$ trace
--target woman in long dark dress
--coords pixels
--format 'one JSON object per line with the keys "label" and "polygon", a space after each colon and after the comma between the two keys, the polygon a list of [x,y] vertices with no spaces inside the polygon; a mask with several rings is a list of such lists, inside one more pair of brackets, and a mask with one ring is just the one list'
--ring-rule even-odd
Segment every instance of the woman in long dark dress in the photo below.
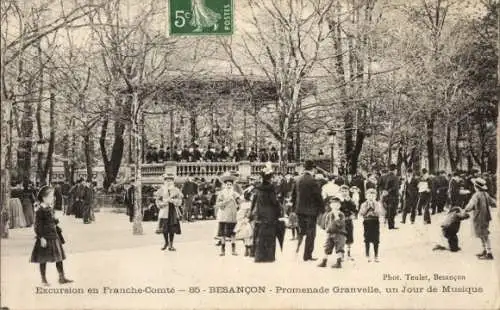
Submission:
{"label": "woman in long dark dress", "polygon": [[34,227],[36,235],[36,239],[30,261],[33,263],[38,263],[40,267],[40,272],[43,286],[49,286],[46,277],[46,265],[50,262],[55,262],[57,270],[59,274],[59,283],[62,284],[73,282],[64,276],[63,261],[66,257],[62,244],[64,243],[60,229],[57,225],[59,221],[54,216],[53,204],[54,202],[54,189],[49,186],[43,186],[36,197],[40,204],[39,208],[35,213],[35,223]]}
{"label": "woman in long dark dress", "polygon": [[33,191],[30,187],[28,181],[24,181],[23,184],[23,189],[22,194],[20,198],[26,222],[26,227],[29,227],[33,225],[34,221],[34,205],[35,199]]}
{"label": "woman in long dark dress", "polygon": [[266,167],[262,172],[262,183],[256,186],[251,208],[251,217],[254,221],[254,238],[255,262],[273,262],[275,259],[276,244],[279,222],[279,218],[281,214],[281,209],[276,194],[275,189],[271,181],[273,174],[273,169],[270,167]]}

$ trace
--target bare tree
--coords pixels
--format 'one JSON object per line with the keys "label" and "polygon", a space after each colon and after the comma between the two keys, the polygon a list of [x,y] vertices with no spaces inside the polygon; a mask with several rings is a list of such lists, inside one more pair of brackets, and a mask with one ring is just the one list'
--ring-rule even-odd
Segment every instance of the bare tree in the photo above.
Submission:
{"label": "bare tree", "polygon": [[[25,64],[30,57],[24,57],[34,53],[30,50],[45,37],[68,25],[76,25],[78,21],[99,9],[99,4],[95,2],[83,4],[76,3],[67,14],[56,12],[35,27],[29,27],[30,17],[42,12],[53,9],[53,1],[39,1],[27,4],[23,2],[8,0],[1,3],[1,52],[2,64],[1,72],[2,124],[8,124],[2,131],[2,154],[1,158],[2,190],[1,196],[2,208],[8,208],[10,192],[10,175],[12,167],[12,132],[14,107],[19,103],[23,103],[25,121],[21,127],[26,133],[21,141],[23,145],[25,154],[31,153],[31,142],[33,123],[26,120],[31,118],[33,112],[31,104],[25,95],[26,91],[23,87],[30,84],[30,79],[26,80],[26,71],[33,77],[37,75],[32,71],[27,71]],[[24,165],[30,165],[30,158],[25,158]]]}
{"label": "bare tree", "polygon": [[90,20],[94,25],[93,32],[97,39],[101,49],[102,71],[104,78],[99,82],[105,94],[107,108],[113,111],[115,127],[114,132],[115,139],[113,145],[110,159],[108,158],[105,141],[109,119],[105,116],[101,128],[100,146],[106,173],[104,188],[108,186],[116,179],[123,154],[125,125],[130,124],[134,139],[134,143],[136,188],[136,195],[135,218],[133,226],[133,234],[142,234],[142,216],[141,207],[142,193],[141,168],[143,112],[144,107],[148,102],[152,102],[152,97],[163,87],[163,83],[169,80],[167,73],[169,66],[168,62],[174,47],[175,42],[166,36],[163,29],[153,29],[156,16],[164,17],[165,11],[156,1],[151,1],[145,4],[141,4],[133,20],[123,16],[123,6],[128,4],[119,0],[115,0],[107,3],[103,12]]}
{"label": "bare tree", "polygon": [[265,76],[269,83],[274,86],[276,93],[276,100],[273,106],[277,116],[277,126],[259,118],[258,119],[280,143],[280,157],[282,163],[286,163],[291,122],[299,113],[301,100],[306,96],[303,88],[307,79],[311,75],[317,64],[326,58],[322,52],[330,33],[326,22],[326,18],[335,1],[303,1],[283,0],[274,2],[260,1],[248,1],[250,15],[249,26],[243,32],[241,42],[231,42],[231,40],[220,40],[221,45],[237,70],[248,82],[248,88],[252,89],[251,84],[248,78],[253,70]]}

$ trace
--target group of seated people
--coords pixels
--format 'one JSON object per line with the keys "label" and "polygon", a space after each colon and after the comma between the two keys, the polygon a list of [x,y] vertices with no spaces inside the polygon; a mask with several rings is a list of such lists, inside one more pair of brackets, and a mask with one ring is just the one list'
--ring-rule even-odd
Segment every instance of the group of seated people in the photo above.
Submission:
{"label": "group of seated people", "polygon": [[[185,162],[197,162],[201,161],[210,162],[238,162],[247,160],[251,162],[270,162],[277,163],[280,159],[279,153],[276,147],[266,148],[260,148],[259,152],[253,147],[246,151],[240,142],[235,149],[230,148],[229,146],[221,147],[210,145],[205,149],[199,147],[197,144],[194,143],[190,146],[185,146],[182,148],[174,146],[172,151],[168,146],[167,149],[150,146],[145,155],[145,163],[159,163],[168,161]],[[293,161],[293,152],[289,152],[288,161]]]}

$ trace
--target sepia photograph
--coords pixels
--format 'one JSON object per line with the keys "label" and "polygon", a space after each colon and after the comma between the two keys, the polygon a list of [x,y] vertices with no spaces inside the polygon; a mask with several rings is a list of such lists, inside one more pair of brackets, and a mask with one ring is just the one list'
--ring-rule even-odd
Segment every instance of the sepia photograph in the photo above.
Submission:
{"label": "sepia photograph", "polygon": [[0,151],[0,309],[422,309],[500,310],[500,214],[498,210],[499,141],[500,41],[500,0],[0,0],[0,64],[1,132]]}

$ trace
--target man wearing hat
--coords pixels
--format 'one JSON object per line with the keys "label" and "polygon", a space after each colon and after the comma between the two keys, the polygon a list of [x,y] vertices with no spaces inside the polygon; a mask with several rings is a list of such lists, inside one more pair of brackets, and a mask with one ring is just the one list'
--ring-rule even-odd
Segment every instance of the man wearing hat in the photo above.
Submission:
{"label": "man wearing hat", "polygon": [[230,161],[231,157],[230,156],[229,150],[230,151],[228,146],[225,146],[220,152],[218,156],[220,161],[223,162]]}
{"label": "man wearing hat", "polygon": [[198,194],[198,185],[194,182],[193,181],[193,176],[192,174],[188,176],[186,181],[183,185],[182,189],[182,193],[184,196],[184,220],[191,221],[194,197]]}
{"label": "man wearing hat", "polygon": [[188,162],[190,158],[190,153],[189,149],[187,145],[184,145],[184,146],[181,152],[180,156],[180,160],[183,162]]}
{"label": "man wearing hat", "polygon": [[406,223],[406,218],[408,213],[410,213],[410,220],[412,224],[415,222],[416,212],[418,197],[418,181],[413,173],[413,169],[409,168],[407,171],[406,178],[403,185],[402,196],[403,194],[403,210],[402,219],[401,223]]}
{"label": "man wearing hat", "polygon": [[134,218],[135,210],[135,179],[129,179],[127,183],[127,184],[124,201],[127,209],[127,214],[129,217],[129,222],[133,222]]}
{"label": "man wearing hat", "polygon": [[275,163],[279,162],[279,154],[276,148],[274,146],[272,147],[271,148],[271,153],[270,151],[269,161],[273,162],[271,163]]}
{"label": "man wearing hat", "polygon": [[473,229],[476,236],[482,240],[483,251],[476,256],[480,259],[492,260],[493,258],[489,236],[489,222],[492,220],[490,207],[496,207],[496,201],[488,195],[488,190],[485,179],[480,178],[476,178],[472,180],[475,192],[466,206],[464,211],[469,212],[473,211]]}
{"label": "man wearing hat", "polygon": [[82,212],[83,223],[86,224],[90,224],[91,220],[92,208],[94,197],[94,190],[91,185],[91,182],[87,181],[83,182],[84,187],[83,188]]}
{"label": "man wearing hat", "polygon": [[419,181],[418,186],[418,190],[419,194],[417,208],[419,215],[420,215],[423,209],[424,224],[430,224],[431,222],[430,206],[431,192],[431,181],[427,169],[423,168],[422,171],[422,176]]}
{"label": "man wearing hat", "polygon": [[237,145],[237,149],[234,151],[233,156],[233,157],[236,162],[238,162],[242,161],[246,159],[246,153],[244,148],[243,147],[241,143],[239,143]]}
{"label": "man wearing hat", "polygon": [[395,164],[391,164],[389,170],[390,170],[381,180],[381,189],[383,193],[382,197],[382,201],[384,202],[387,212],[387,220],[389,229],[397,229],[395,226],[395,217],[397,213],[398,200],[399,188],[399,179],[396,174],[397,174],[397,167]]}
{"label": "man wearing hat", "polygon": [[197,143],[193,143],[193,148],[191,153],[190,156],[192,162],[197,162],[201,160],[202,158],[202,154]]}
{"label": "man wearing hat", "polygon": [[297,252],[305,235],[305,247],[303,257],[304,261],[315,260],[312,256],[314,248],[314,244],[316,233],[316,222],[318,215],[324,212],[325,210],[324,202],[321,195],[321,189],[314,178],[314,163],[310,160],[306,160],[304,164],[304,173],[296,182],[292,191],[292,210],[298,215],[299,229],[299,234]]}
{"label": "man wearing hat", "polygon": [[448,196],[448,200],[450,207],[458,206],[462,207],[463,206],[460,195],[460,189],[463,185],[462,180],[460,177],[460,173],[458,170],[453,172],[453,175],[448,184],[448,190],[447,192]]}
{"label": "man wearing hat", "polygon": [[251,147],[251,148],[248,155],[248,159],[250,162],[254,162],[257,161],[258,156],[256,151],[254,147]]}
{"label": "man wearing hat", "polygon": [[432,206],[432,214],[439,213],[443,212],[445,206],[448,193],[448,181],[446,177],[446,171],[441,170],[436,178],[432,181],[432,195],[433,199]]}
{"label": "man wearing hat", "polygon": [[84,195],[84,179],[80,178],[70,191],[70,195],[72,200],[72,207],[68,212],[68,214],[74,214],[76,218],[82,218],[82,207]]}
{"label": "man wearing hat", "polygon": [[203,157],[205,161],[212,162],[216,161],[215,158],[215,150],[212,145],[209,145]]}

